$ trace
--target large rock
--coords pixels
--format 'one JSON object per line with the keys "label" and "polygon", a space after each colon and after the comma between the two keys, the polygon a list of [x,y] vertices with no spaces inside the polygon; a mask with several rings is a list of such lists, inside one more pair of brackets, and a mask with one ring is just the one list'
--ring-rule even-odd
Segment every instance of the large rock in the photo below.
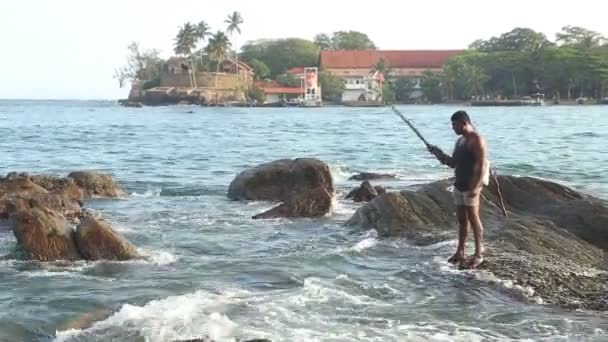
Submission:
{"label": "large rock", "polygon": [[105,220],[89,216],[76,228],[75,241],[79,251],[84,258],[88,260],[127,260],[139,258],[141,257],[136,248],[110,226]]}
{"label": "large rock", "polygon": [[[50,193],[60,195],[66,198],[78,201],[82,204],[85,199],[105,197],[112,198],[125,196],[125,194],[118,186],[111,176],[87,171],[77,171],[64,178],[46,175],[31,175],[27,173],[10,172],[5,178],[0,178],[0,198],[12,196],[17,197],[30,198],[37,194],[41,194]],[[0,217],[4,213],[3,204],[0,204]]]}
{"label": "large rock", "polygon": [[69,174],[67,178],[72,178],[77,185],[85,191],[85,195],[89,198],[109,198],[122,197],[126,196],[125,192],[121,190],[117,183],[113,179],[111,175],[88,171],[77,171]]}
{"label": "large rock", "polygon": [[285,218],[308,217],[318,217],[323,216],[331,210],[332,202],[332,196],[324,187],[320,186],[316,188],[294,196],[288,200],[263,213],[253,216],[254,219]]}
{"label": "large rock", "polygon": [[81,259],[73,239],[73,230],[69,225],[65,218],[59,213],[43,207],[35,206],[26,210],[21,210],[14,213],[11,216],[14,234],[27,259],[42,261],[69,260]]}
{"label": "large rock", "polygon": [[80,202],[66,197],[62,195],[45,193],[36,194],[26,197],[10,197],[5,200],[8,215],[9,215],[21,210],[29,210],[34,207],[43,207],[61,213],[69,222],[78,223],[83,208]]}
{"label": "large rock", "polygon": [[290,200],[293,196],[322,186],[328,193],[333,194],[334,190],[333,182],[329,167],[321,161],[316,159],[302,158],[293,160],[288,159],[280,160],[260,165],[242,172],[234,179],[230,185],[227,196],[233,200],[252,200],[285,201]]}
{"label": "large rock", "polygon": [[[485,229],[486,255],[482,269],[490,272],[499,278],[513,281],[516,285],[529,286],[548,303],[577,308],[608,309],[608,268],[605,257],[608,246],[608,206],[605,201],[580,193],[558,184],[533,178],[502,176],[499,180],[500,188],[510,217],[507,221],[502,215],[497,190],[497,184],[494,180],[482,191],[481,214]],[[378,229],[381,236],[404,236],[421,245],[458,237],[455,210],[449,189],[451,182],[446,180],[421,186],[416,190],[381,195],[359,209],[346,224]]]}

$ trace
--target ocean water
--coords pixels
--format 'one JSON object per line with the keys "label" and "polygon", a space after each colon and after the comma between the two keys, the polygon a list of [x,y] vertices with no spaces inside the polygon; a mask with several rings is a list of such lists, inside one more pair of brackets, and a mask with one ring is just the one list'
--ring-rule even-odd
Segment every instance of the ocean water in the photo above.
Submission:
{"label": "ocean water", "polygon": [[[101,101],[0,101],[1,173],[24,171],[65,176],[71,171],[83,169],[111,172],[131,196],[124,200],[94,200],[87,205],[99,211],[148,257],[146,261],[116,262],[36,263],[9,259],[0,261],[0,341],[165,341],[210,336],[219,341],[258,337],[283,341],[608,341],[608,316],[600,313],[563,310],[546,306],[527,289],[520,289],[451,267],[445,261],[455,247],[456,239],[425,247],[414,247],[404,239],[378,239],[375,231],[347,228],[342,225],[359,206],[339,199],[357,183],[347,178],[359,171],[395,173],[399,179],[377,183],[396,190],[450,176],[450,171],[436,162],[412,132],[387,108],[364,109],[333,107],[308,109],[216,108],[185,106],[132,109]],[[596,196],[608,198],[608,106],[565,107],[466,108],[488,142],[491,161],[500,173],[533,176],[555,180]],[[265,202],[244,203],[228,201],[225,195],[232,178],[243,169],[279,158],[317,157],[330,165],[337,187],[337,199],[332,214],[318,219],[253,221],[251,216],[273,205]],[[448,119],[458,106],[401,106],[402,110],[431,142],[451,151],[455,138]],[[0,223],[0,256],[15,250],[15,239],[6,222]],[[107,310],[89,329],[70,329],[70,322],[85,314]]]}

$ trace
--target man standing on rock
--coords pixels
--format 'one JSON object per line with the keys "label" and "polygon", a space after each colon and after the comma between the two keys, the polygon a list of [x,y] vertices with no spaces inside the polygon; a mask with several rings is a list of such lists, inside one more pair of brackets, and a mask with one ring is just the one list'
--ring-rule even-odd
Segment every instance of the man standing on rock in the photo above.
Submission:
{"label": "man standing on rock", "polygon": [[[447,262],[458,264],[466,268],[478,268],[483,262],[483,228],[479,214],[480,193],[484,184],[488,179],[488,170],[486,161],[487,149],[484,139],[476,132],[467,113],[463,111],[457,111],[451,117],[452,127],[455,133],[461,136],[457,141],[452,156],[447,155],[439,147],[432,145],[428,146],[429,151],[443,164],[455,169],[455,180],[453,194],[454,202],[456,206],[459,229],[458,245],[456,252]],[[475,253],[470,259],[465,259],[465,247],[470,224],[473,228],[475,243]]]}

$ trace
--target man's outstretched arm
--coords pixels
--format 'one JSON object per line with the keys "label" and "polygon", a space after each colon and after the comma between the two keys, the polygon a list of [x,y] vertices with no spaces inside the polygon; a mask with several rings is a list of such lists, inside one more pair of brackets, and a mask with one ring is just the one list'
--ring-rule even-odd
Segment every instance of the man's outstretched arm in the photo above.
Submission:
{"label": "man's outstretched arm", "polygon": [[448,155],[445,153],[438,147],[434,145],[430,145],[429,144],[428,149],[441,163],[450,167],[454,169],[455,165],[453,157]]}

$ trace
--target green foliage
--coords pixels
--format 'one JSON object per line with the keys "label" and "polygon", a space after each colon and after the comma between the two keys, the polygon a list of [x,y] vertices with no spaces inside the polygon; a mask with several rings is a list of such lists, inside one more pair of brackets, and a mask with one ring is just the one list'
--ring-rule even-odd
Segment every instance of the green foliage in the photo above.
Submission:
{"label": "green foliage", "polygon": [[175,40],[174,47],[174,51],[176,55],[182,55],[189,56],[195,48],[198,40],[198,31],[197,27],[189,22],[186,22],[179,30],[177,35],[174,40]]}
{"label": "green foliage", "polygon": [[[498,37],[493,37],[486,41],[480,40],[474,42],[469,46],[478,55],[473,59],[466,57],[464,61],[460,56],[451,59],[445,66],[445,79],[446,92],[449,98],[465,98],[480,91],[490,94],[516,97],[542,91],[549,94],[560,94],[567,93],[568,97],[579,96],[600,96],[608,75],[605,71],[608,60],[608,54],[602,44],[605,38],[599,33],[579,27],[566,26],[556,36],[557,45],[547,40],[543,34],[524,28],[517,28]],[[470,56],[470,50],[466,55]]]}
{"label": "green foliage", "polygon": [[252,59],[254,60],[249,61],[249,65],[254,69],[255,77],[258,80],[264,79],[268,77],[270,74],[270,70],[267,65],[263,62],[257,59]]}
{"label": "green foliage", "polygon": [[338,31],[333,33],[331,37],[329,35],[322,33],[315,36],[314,41],[317,46],[322,50],[373,50],[377,49],[376,45],[373,42],[366,34],[356,31]]}
{"label": "green foliage", "polygon": [[366,34],[360,32],[354,31],[338,31],[333,34],[332,39],[332,44],[335,50],[368,50],[370,49],[375,50],[376,46]]}
{"label": "green foliage", "polygon": [[124,86],[125,82],[130,81],[128,82],[140,81],[145,89],[150,89],[145,87],[153,87],[160,84],[160,79],[163,65],[165,61],[159,57],[159,52],[156,50],[145,50],[141,51],[138,43],[134,42],[127,47],[129,52],[126,65],[116,70],[114,76],[119,82],[120,87]]}
{"label": "green foliage", "polygon": [[322,50],[332,50],[333,48],[333,44],[332,40],[327,34],[321,33],[317,34],[314,38],[314,43]]}
{"label": "green foliage", "polygon": [[476,61],[481,61],[482,56],[474,52],[457,56],[452,58],[445,63],[442,81],[443,86],[448,99],[454,99],[465,100],[477,95],[484,95],[486,84],[489,79],[483,68],[476,64]]}
{"label": "green foliage", "polygon": [[426,100],[432,103],[438,103],[442,101],[441,82],[440,77],[429,70],[426,70],[421,78],[420,87],[424,97]]}
{"label": "green foliage", "polygon": [[562,28],[562,32],[556,34],[556,38],[557,42],[562,44],[568,46],[580,49],[587,50],[594,48],[599,47],[606,38],[597,32],[586,29],[581,27],[571,26],[566,26]]}
{"label": "green foliage", "polygon": [[319,80],[322,92],[322,97],[324,101],[330,101],[337,102],[341,100],[341,96],[345,89],[345,85],[344,81],[340,78],[336,77],[325,71],[321,71],[319,74]]}
{"label": "green foliage", "polygon": [[546,37],[544,34],[537,32],[528,28],[516,28],[506,33],[505,33],[498,37],[493,37],[486,41],[479,40],[470,45],[470,48],[484,52],[509,51],[530,52],[534,52],[552,44]]}
{"label": "green foliage", "polygon": [[280,85],[287,87],[296,87],[300,86],[300,80],[290,73],[286,73],[277,77],[276,80]]}
{"label": "green foliage", "polygon": [[318,60],[319,48],[311,41],[295,38],[287,38],[289,39],[265,40],[247,43],[242,48],[240,59],[249,62],[256,59],[266,64],[270,70],[270,77],[275,77],[284,73],[291,68],[305,66],[318,66]]}
{"label": "green foliage", "polygon": [[205,51],[209,57],[211,59],[219,63],[223,61],[226,57],[230,49],[231,43],[228,37],[221,31],[217,31],[213,36],[209,38],[207,48],[206,46]]}
{"label": "green foliage", "polygon": [[406,77],[398,77],[392,85],[395,95],[395,99],[400,102],[409,102],[412,94],[416,89],[416,83],[413,79]]}
{"label": "green foliage", "polygon": [[266,99],[266,97],[263,89],[255,85],[250,88],[249,95],[249,97],[253,100],[255,100],[260,103],[264,103]]}
{"label": "green foliage", "polygon": [[197,24],[196,29],[196,35],[197,39],[202,41],[206,40],[207,37],[211,35],[210,27],[205,21],[201,21]]}
{"label": "green foliage", "polygon": [[382,91],[382,97],[385,103],[394,103],[396,99],[396,95],[394,90],[390,83],[387,82],[383,84]]}
{"label": "green foliage", "polygon": [[228,24],[226,32],[229,34],[236,32],[241,35],[241,31],[240,26],[244,22],[239,12],[235,11],[230,15],[228,16],[224,23]]}

